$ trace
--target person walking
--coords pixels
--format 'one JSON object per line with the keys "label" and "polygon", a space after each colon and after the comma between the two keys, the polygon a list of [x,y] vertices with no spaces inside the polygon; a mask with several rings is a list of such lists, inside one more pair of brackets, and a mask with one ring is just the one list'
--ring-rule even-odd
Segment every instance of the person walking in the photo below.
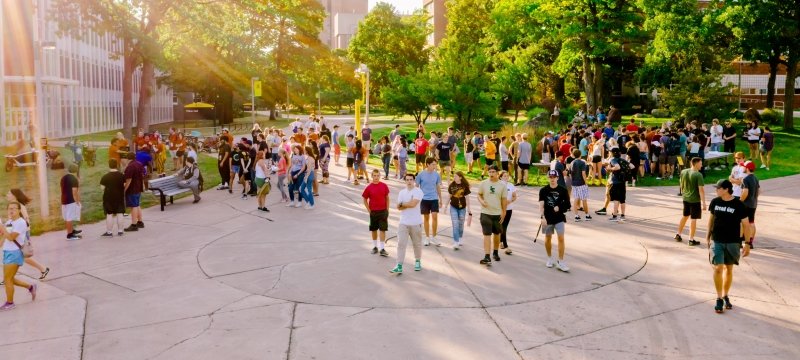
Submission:
{"label": "person walking", "polygon": [[432,243],[436,246],[442,246],[437,240],[436,236],[438,232],[438,222],[439,202],[441,198],[441,176],[436,171],[436,161],[433,157],[429,157],[425,161],[426,166],[424,170],[416,175],[416,183],[423,192],[424,195],[420,204],[420,210],[424,220],[425,237],[424,245],[428,246]]}
{"label": "person walking", "polygon": [[68,173],[63,176],[60,181],[61,197],[61,208],[62,216],[66,226],[66,236],[67,240],[77,240],[81,239],[81,230],[74,228],[74,222],[79,222],[81,214],[81,203],[79,178],[75,175],[79,170],[79,166],[71,163],[68,167]]}
{"label": "person walking", "polygon": [[422,268],[421,265],[422,243],[421,245],[422,227],[423,220],[420,209],[420,204],[424,196],[423,191],[419,188],[415,186],[415,174],[407,174],[404,176],[405,188],[400,191],[397,198],[398,202],[397,208],[400,212],[400,216],[398,228],[397,265],[389,272],[395,274],[402,274],[403,270],[403,266],[407,245],[410,237],[412,243],[415,259],[415,265],[414,270],[419,272]]}
{"label": "person walking", "polygon": [[513,210],[514,204],[518,198],[517,189],[511,180],[508,171],[502,171],[499,179],[506,183],[507,189],[507,203],[505,215],[503,218],[501,239],[501,249],[505,249],[506,255],[511,255],[512,251],[507,244],[507,232]]}
{"label": "person walking", "polygon": [[516,178],[517,178],[517,184],[515,185],[522,186],[528,184],[528,174],[532,158],[532,153],[533,149],[531,144],[528,141],[528,137],[527,133],[522,133],[518,146],[517,155],[517,162],[518,170]]}
{"label": "person walking", "polygon": [[329,178],[330,174],[329,172],[330,158],[331,148],[330,143],[330,139],[328,135],[323,135],[320,139],[320,143],[318,146],[319,156],[318,160],[319,166],[322,172],[322,184],[329,184]]}
{"label": "person walking", "polygon": [[305,166],[299,178],[304,181],[300,185],[299,191],[306,203],[305,209],[308,210],[314,209],[315,202],[314,198],[313,187],[315,176],[315,159],[312,155],[312,149],[310,146],[306,146],[305,153]]}
{"label": "person walking", "polygon": [[[546,267],[551,268],[555,265],[561,271],[568,272],[570,269],[564,260],[565,250],[565,228],[566,218],[565,214],[570,210],[570,204],[569,195],[564,187],[558,185],[558,173],[554,170],[548,170],[548,177],[549,184],[539,191],[539,211],[541,222],[541,228],[545,235],[545,249],[547,257]],[[557,234],[558,242],[558,260],[552,258],[552,236],[554,232]]]}
{"label": "person walking", "polygon": [[266,198],[271,188],[270,178],[268,176],[269,172],[268,161],[265,156],[265,152],[259,151],[256,156],[255,173],[255,184],[257,188],[257,196],[258,208],[256,209],[267,212],[271,211],[265,206]]}
{"label": "person walking", "polygon": [[[6,195],[7,202],[12,202],[17,201],[20,205],[20,215],[29,225],[31,222],[26,206],[32,200],[20,189],[12,187]],[[39,280],[44,280],[47,276],[49,274],[50,268],[43,265],[30,256],[25,258],[24,262],[40,271],[40,275]],[[30,239],[30,229],[26,235]],[[0,282],[0,286],[2,286],[3,282]]]}
{"label": "person walking", "polygon": [[506,184],[500,181],[497,166],[487,166],[489,178],[480,183],[478,193],[478,199],[481,206],[481,212],[480,221],[482,230],[485,256],[479,263],[483,265],[491,266],[490,250],[492,250],[492,256],[495,261],[501,261],[498,252],[502,230],[501,225],[507,209],[507,188]]}
{"label": "person walking", "polygon": [[589,214],[588,203],[589,189],[586,181],[588,176],[589,166],[581,157],[581,151],[578,149],[573,149],[572,152],[573,157],[575,158],[569,166],[571,174],[572,194],[572,199],[574,199],[574,218],[577,223],[581,218],[579,213],[582,209],[585,215],[584,219],[591,222],[592,218]]}
{"label": "person walking", "polygon": [[683,199],[683,215],[678,225],[677,233],[674,238],[678,242],[682,241],[681,235],[688,219],[691,218],[690,229],[690,239],[688,243],[689,246],[695,246],[701,244],[695,238],[697,220],[701,218],[702,211],[706,210],[703,175],[699,172],[702,166],[702,160],[698,157],[691,158],[691,167],[681,171],[680,176],[680,187]]}
{"label": "person walking", "polygon": [[124,234],[122,222],[125,211],[125,175],[118,170],[118,164],[116,159],[108,159],[109,172],[102,177],[100,181],[101,188],[103,189],[103,196],[102,200],[104,213],[106,214],[106,232],[101,235],[105,237],[113,237],[114,222],[116,224],[118,237]]}
{"label": "person walking", "polygon": [[417,132],[417,138],[414,143],[415,143],[415,172],[418,174],[423,170],[426,163],[427,154],[429,143],[425,138],[424,133]]}
{"label": "person walking", "polygon": [[[367,185],[362,194],[364,205],[370,217],[369,226],[369,230],[371,233],[373,245],[372,254],[378,253],[382,256],[387,257],[389,253],[385,250],[386,238],[386,232],[388,229],[389,199],[390,191],[388,186],[381,181],[380,171],[374,168],[372,172],[372,181]],[[377,241],[380,234],[380,242]]]}
{"label": "person walking", "polygon": [[470,186],[462,171],[456,172],[452,182],[448,185],[449,203],[449,208],[451,216],[453,235],[453,249],[458,251],[462,244],[461,240],[463,237],[465,221],[468,216],[471,224],[472,213],[470,205],[469,196],[471,193]]}
{"label": "person walking", "polygon": [[762,164],[760,168],[762,168],[769,171],[771,163],[771,154],[774,147],[774,134],[771,130],[769,126],[765,126],[763,135],[760,141],[760,159]]}
{"label": "person walking", "polygon": [[442,140],[436,144],[435,148],[436,158],[438,159],[441,177],[449,182],[451,181],[451,156],[453,149],[453,143],[449,140],[449,135],[445,134]]}
{"label": "person walking", "polygon": [[30,284],[16,278],[19,267],[24,264],[24,257],[22,249],[29,239],[27,235],[29,232],[29,225],[21,216],[21,206],[18,202],[14,201],[7,204],[7,210],[8,220],[4,226],[0,227],[0,238],[3,242],[3,273],[4,285],[7,299],[4,305],[0,306],[0,311],[5,311],[15,309],[14,299],[15,291],[15,286],[26,288],[31,294],[32,300],[36,299],[38,289],[36,284]]}
{"label": "person walking", "polygon": [[379,154],[380,155],[385,175],[384,180],[389,180],[389,171],[392,158],[392,147],[389,143],[389,139],[386,135],[379,140],[379,145],[380,149]]}
{"label": "person walking", "polygon": [[733,265],[738,265],[740,257],[749,256],[750,246],[742,246],[742,233],[747,234],[749,230],[748,211],[742,202],[733,197],[733,185],[728,179],[720,179],[715,186],[717,197],[710,202],[709,209],[710,214],[706,239],[709,250],[710,261],[714,269],[713,278],[717,297],[715,305],[715,312],[721,314],[725,309],[729,310],[733,308],[728,295],[733,281]]}
{"label": "person walking", "polygon": [[755,215],[758,202],[758,198],[760,194],[760,184],[758,178],[754,175],[755,167],[755,163],[751,161],[745,161],[742,165],[745,175],[742,181],[742,188],[740,200],[741,200],[747,209],[749,224],[748,233],[745,233],[745,240],[747,245],[752,249],[756,231],[755,219]]}
{"label": "person walking", "polygon": [[138,161],[133,153],[128,153],[127,157],[128,163],[124,170],[125,182],[124,188],[126,199],[126,205],[130,210],[131,225],[123,230],[128,232],[137,231],[144,226],[140,205],[140,200],[144,187],[144,177],[145,169],[142,163]]}

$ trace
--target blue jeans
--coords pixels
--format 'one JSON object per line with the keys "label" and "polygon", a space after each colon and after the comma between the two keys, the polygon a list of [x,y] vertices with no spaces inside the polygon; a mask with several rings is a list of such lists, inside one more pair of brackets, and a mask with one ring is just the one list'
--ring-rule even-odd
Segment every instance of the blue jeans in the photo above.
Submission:
{"label": "blue jeans", "polygon": [[[301,183],[303,179],[302,174],[299,174],[299,171],[293,171],[289,174],[291,182],[288,185],[288,189],[290,201],[295,201],[295,192],[300,192]],[[299,194],[297,201],[302,201],[303,195]],[[295,175],[298,175],[297,179],[293,179]]]}
{"label": "blue jeans", "polygon": [[464,227],[465,220],[467,212],[467,208],[459,209],[456,208],[451,205],[450,207],[454,242],[459,243],[461,238],[463,237]]}
{"label": "blue jeans", "polygon": [[308,175],[308,180],[302,182],[304,174],[299,177],[299,191],[301,198],[307,202],[310,206],[314,206],[313,186],[314,176],[313,172]]}
{"label": "blue jeans", "polygon": [[385,173],[385,177],[388,178],[391,159],[391,155],[384,155],[382,158],[383,168]]}
{"label": "blue jeans", "polygon": [[722,143],[711,143],[710,146],[710,151],[714,151],[717,152],[721,151]]}

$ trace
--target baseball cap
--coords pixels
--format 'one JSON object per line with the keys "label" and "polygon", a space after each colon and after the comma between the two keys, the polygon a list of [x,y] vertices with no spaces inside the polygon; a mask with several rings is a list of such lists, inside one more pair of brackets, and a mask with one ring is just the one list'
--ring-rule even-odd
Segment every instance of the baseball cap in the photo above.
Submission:
{"label": "baseball cap", "polygon": [[721,179],[716,183],[715,188],[730,189],[732,189],[732,183],[727,179]]}
{"label": "baseball cap", "polygon": [[549,170],[548,173],[548,177],[557,177],[559,176],[557,171],[555,170]]}
{"label": "baseball cap", "polygon": [[743,163],[743,166],[751,171],[755,171],[755,164],[751,161],[748,160]]}

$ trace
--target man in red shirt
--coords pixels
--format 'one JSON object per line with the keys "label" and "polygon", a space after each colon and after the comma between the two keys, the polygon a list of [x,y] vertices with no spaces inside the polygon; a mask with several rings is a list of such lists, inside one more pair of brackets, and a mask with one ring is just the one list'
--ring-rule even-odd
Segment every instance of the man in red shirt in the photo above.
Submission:
{"label": "man in red shirt", "polygon": [[[373,244],[372,254],[380,253],[380,256],[387,257],[389,253],[385,250],[386,236],[386,232],[388,229],[388,219],[389,197],[390,191],[387,185],[380,181],[380,172],[377,168],[372,170],[372,182],[367,186],[362,194],[364,205],[370,216],[369,229],[371,232]],[[378,231],[380,231],[380,242],[378,242]]]}
{"label": "man in red shirt", "polygon": [[633,118],[631,118],[630,122],[626,127],[626,131],[629,135],[631,134],[638,133],[639,128],[635,123],[635,119]]}
{"label": "man in red shirt", "polygon": [[421,168],[423,168],[426,160],[426,156],[429,144],[429,143],[424,137],[424,133],[418,132],[417,137],[415,141],[416,150],[415,151],[416,157],[415,159],[416,173],[420,172]]}

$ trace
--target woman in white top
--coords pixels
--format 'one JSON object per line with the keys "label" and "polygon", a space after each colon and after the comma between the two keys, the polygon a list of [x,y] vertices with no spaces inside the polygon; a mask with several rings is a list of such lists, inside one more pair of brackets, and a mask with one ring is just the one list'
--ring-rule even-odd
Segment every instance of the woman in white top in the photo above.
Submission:
{"label": "woman in white top", "polygon": [[401,137],[397,134],[392,141],[391,148],[392,162],[394,166],[395,170],[395,178],[400,180],[399,167],[399,153],[402,146],[400,141]]}
{"label": "woman in white top", "polygon": [[504,171],[509,171],[509,149],[506,144],[507,140],[507,136],[502,136],[499,149],[501,168]]}
{"label": "woman in white top", "polygon": [[33,300],[36,298],[37,284],[29,284],[20,280],[15,277],[20,266],[24,265],[24,257],[21,249],[27,240],[28,224],[21,216],[21,205],[14,201],[7,204],[8,220],[4,226],[0,227],[0,237],[3,241],[3,266],[4,282],[7,299],[4,305],[0,306],[0,311],[10,310],[14,308],[14,298],[15,286],[24,287],[30,292]]}
{"label": "woman in white top", "polygon": [[502,225],[503,229],[501,235],[501,248],[505,249],[505,253],[509,255],[512,254],[512,250],[508,247],[507,242],[507,231],[510,221],[512,215],[512,211],[515,203],[517,199],[517,189],[510,180],[509,173],[506,171],[502,171],[500,175],[500,180],[506,183],[507,189],[507,203],[505,216],[504,216]]}
{"label": "woman in white top", "polygon": [[269,209],[265,205],[265,200],[268,193],[268,187],[272,184],[268,184],[269,180],[267,177],[269,170],[265,156],[265,152],[260,151],[256,153],[255,178],[255,183],[257,187],[258,210],[269,212]]}
{"label": "woman in white top", "polygon": [[[30,219],[26,207],[30,200],[22,190],[14,188],[10,190],[6,195],[7,202],[18,202],[20,205],[20,216],[30,225]],[[39,280],[44,280],[49,273],[50,269],[41,264],[32,257],[24,258],[26,264],[30,265],[37,269],[40,273]],[[26,238],[31,236],[28,231]],[[1,286],[4,282],[0,282]]]}
{"label": "woman in white top", "polygon": [[759,141],[761,137],[762,132],[757,123],[751,122],[747,129],[746,133],[750,151],[750,157],[748,157],[754,161],[759,157]]}

